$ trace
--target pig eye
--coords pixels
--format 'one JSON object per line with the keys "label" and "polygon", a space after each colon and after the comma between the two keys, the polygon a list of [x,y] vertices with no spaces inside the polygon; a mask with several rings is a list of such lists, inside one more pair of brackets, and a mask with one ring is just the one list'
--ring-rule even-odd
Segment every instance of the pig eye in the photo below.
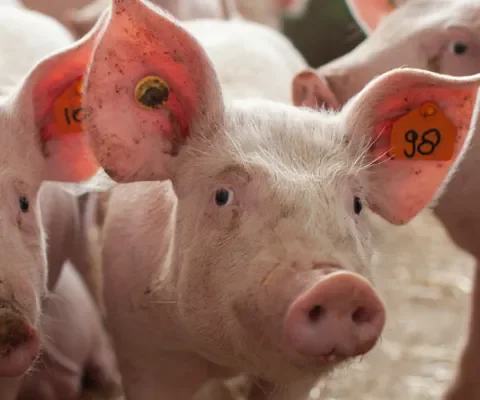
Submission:
{"label": "pig eye", "polygon": [[138,82],[135,88],[135,98],[138,104],[145,108],[150,109],[155,109],[160,108],[167,102],[169,95],[170,89],[166,82],[162,79],[158,77],[154,76],[146,76]]}
{"label": "pig eye", "polygon": [[458,55],[465,54],[463,53],[467,52],[468,48],[464,43],[458,42],[454,42],[452,46],[453,52]]}
{"label": "pig eye", "polygon": [[215,202],[217,206],[222,207],[226,205],[230,204],[233,199],[233,192],[230,190],[222,188],[223,189],[220,189],[216,190],[215,197]]}
{"label": "pig eye", "polygon": [[29,201],[27,197],[25,196],[20,196],[19,199],[19,206],[21,211],[25,213],[28,212],[29,208]]}
{"label": "pig eye", "polygon": [[359,198],[355,196],[354,199],[354,211],[358,216],[362,210],[363,206],[361,201],[360,198]]}

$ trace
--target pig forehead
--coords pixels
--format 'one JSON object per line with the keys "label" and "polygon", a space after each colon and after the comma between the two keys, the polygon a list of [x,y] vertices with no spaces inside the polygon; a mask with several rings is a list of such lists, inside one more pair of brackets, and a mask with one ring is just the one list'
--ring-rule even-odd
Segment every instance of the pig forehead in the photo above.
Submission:
{"label": "pig forehead", "polygon": [[229,161],[255,171],[260,171],[270,179],[297,182],[312,182],[338,180],[352,180],[362,167],[361,155],[364,150],[360,144],[357,149],[350,139],[349,132],[344,131],[337,115],[325,112],[315,112],[287,106],[269,107],[269,103],[265,106],[258,105],[253,109],[249,107],[240,108],[226,126]]}

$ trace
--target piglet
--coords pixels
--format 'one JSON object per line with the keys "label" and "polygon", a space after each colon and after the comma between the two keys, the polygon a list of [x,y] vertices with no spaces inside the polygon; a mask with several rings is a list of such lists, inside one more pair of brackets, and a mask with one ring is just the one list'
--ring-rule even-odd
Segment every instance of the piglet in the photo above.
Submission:
{"label": "piglet", "polygon": [[[241,16],[248,20],[269,26],[279,31],[282,27],[282,20],[284,13],[294,16],[300,16],[306,8],[308,0],[186,0],[152,0],[153,3],[161,7],[180,20],[205,19],[228,19]],[[84,7],[65,11],[65,15],[59,19],[74,32],[79,38],[89,31],[101,14],[109,4],[108,0],[95,0]]]}
{"label": "piglet", "polygon": [[5,6],[0,13],[1,38],[0,43],[0,86],[1,182],[3,200],[0,212],[0,224],[5,233],[1,237],[0,243],[4,256],[0,266],[0,398],[10,400],[14,398],[19,379],[29,368],[39,353],[41,304],[47,290],[46,238],[37,201],[41,184],[47,180],[77,182],[86,180],[97,171],[97,164],[78,123],[74,122],[73,112],[78,120],[81,115],[81,103],[65,97],[64,92],[73,90],[79,76],[83,74],[88,64],[96,29],[82,41],[71,46],[72,38],[60,24],[51,18],[17,7]]}
{"label": "piglet", "polygon": [[[306,70],[299,73],[294,80],[292,92],[294,104],[315,107],[324,106],[338,108],[356,94],[375,76],[400,66],[414,67],[456,76],[480,73],[480,3],[474,0],[459,1],[453,0],[436,1],[432,0],[407,0],[392,2],[385,0],[347,0],[355,19],[368,35],[367,39],[351,52],[321,67],[318,71]],[[480,195],[477,172],[480,167],[480,137],[477,133],[473,140],[470,151],[454,176],[446,192],[435,206],[435,212],[447,229],[456,244],[472,254],[480,264],[480,249],[476,240],[480,235],[480,215],[476,200]],[[449,400],[475,400],[480,398],[480,386],[477,382],[477,372],[480,368],[480,272],[476,271],[474,283],[472,315],[467,345],[462,357],[459,373],[445,397]]]}
{"label": "piglet", "polygon": [[[209,380],[245,373],[258,379],[249,397],[253,399],[297,400],[305,398],[318,377],[350,359],[365,354],[376,345],[385,324],[385,307],[369,280],[372,251],[369,219],[364,211],[366,206],[394,224],[404,223],[419,213],[437,194],[459,162],[472,136],[471,124],[480,75],[460,79],[412,69],[397,70],[377,78],[338,114],[311,110],[260,99],[235,100],[225,104],[214,68],[201,45],[174,19],[140,0],[116,0],[98,40],[86,80],[84,104],[89,113],[85,123],[93,152],[107,174],[120,184],[112,189],[104,222],[102,261],[108,322],[115,346],[127,400],[189,399]],[[402,141],[403,126],[393,122],[406,120],[419,124],[417,113],[429,115],[440,106],[452,134],[444,160],[429,161],[416,158],[393,160],[387,156],[391,139]]]}
{"label": "piglet", "polygon": [[58,283],[55,289],[45,301],[42,319],[42,332],[44,336],[44,341],[41,356],[33,367],[33,371],[24,377],[17,400],[51,400],[78,399],[85,388],[101,393],[107,396],[114,394],[119,388],[119,378],[116,368],[114,354],[97,308],[80,276],[71,264],[67,263],[63,269]]}
{"label": "piglet", "polygon": [[214,66],[224,95],[228,100],[255,97],[287,103],[291,103],[291,83],[295,76],[307,67],[306,60],[285,35],[267,26],[242,19],[224,20],[205,20],[185,21],[183,25],[200,43],[205,49]]}

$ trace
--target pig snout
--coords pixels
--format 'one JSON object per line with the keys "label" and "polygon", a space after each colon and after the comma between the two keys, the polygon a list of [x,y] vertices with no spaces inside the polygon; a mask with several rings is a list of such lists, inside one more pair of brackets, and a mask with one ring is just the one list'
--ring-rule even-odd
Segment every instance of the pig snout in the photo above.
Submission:
{"label": "pig snout", "polygon": [[371,350],[377,341],[385,325],[385,309],[383,303],[367,280],[356,274],[344,271],[332,273],[324,277],[312,287],[296,299],[287,312],[284,322],[284,333],[293,351],[298,355],[332,361],[337,358],[348,358],[364,354]]}
{"label": "pig snout", "polygon": [[6,306],[0,307],[0,377],[18,377],[26,373],[39,353],[40,349],[40,337],[38,331],[18,312],[10,307]]}

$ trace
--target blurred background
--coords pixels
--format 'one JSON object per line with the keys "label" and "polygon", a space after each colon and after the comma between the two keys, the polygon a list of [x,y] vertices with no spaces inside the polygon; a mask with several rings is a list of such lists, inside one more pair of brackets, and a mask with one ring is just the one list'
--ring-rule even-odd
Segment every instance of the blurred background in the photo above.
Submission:
{"label": "blurred background", "polygon": [[[284,31],[306,58],[312,67],[317,67],[351,50],[365,38],[364,34],[352,19],[344,0],[310,0],[303,18],[297,19],[286,17]],[[64,9],[66,4],[81,6],[89,4],[91,0],[23,0],[24,5],[48,14],[55,14],[55,10]]]}
{"label": "blurred background", "polygon": [[310,0],[308,7],[302,18],[298,19],[286,18],[284,32],[293,42],[306,58],[310,66],[317,67],[348,52],[364,40],[365,36],[361,30],[353,20],[347,7],[344,0]]}

